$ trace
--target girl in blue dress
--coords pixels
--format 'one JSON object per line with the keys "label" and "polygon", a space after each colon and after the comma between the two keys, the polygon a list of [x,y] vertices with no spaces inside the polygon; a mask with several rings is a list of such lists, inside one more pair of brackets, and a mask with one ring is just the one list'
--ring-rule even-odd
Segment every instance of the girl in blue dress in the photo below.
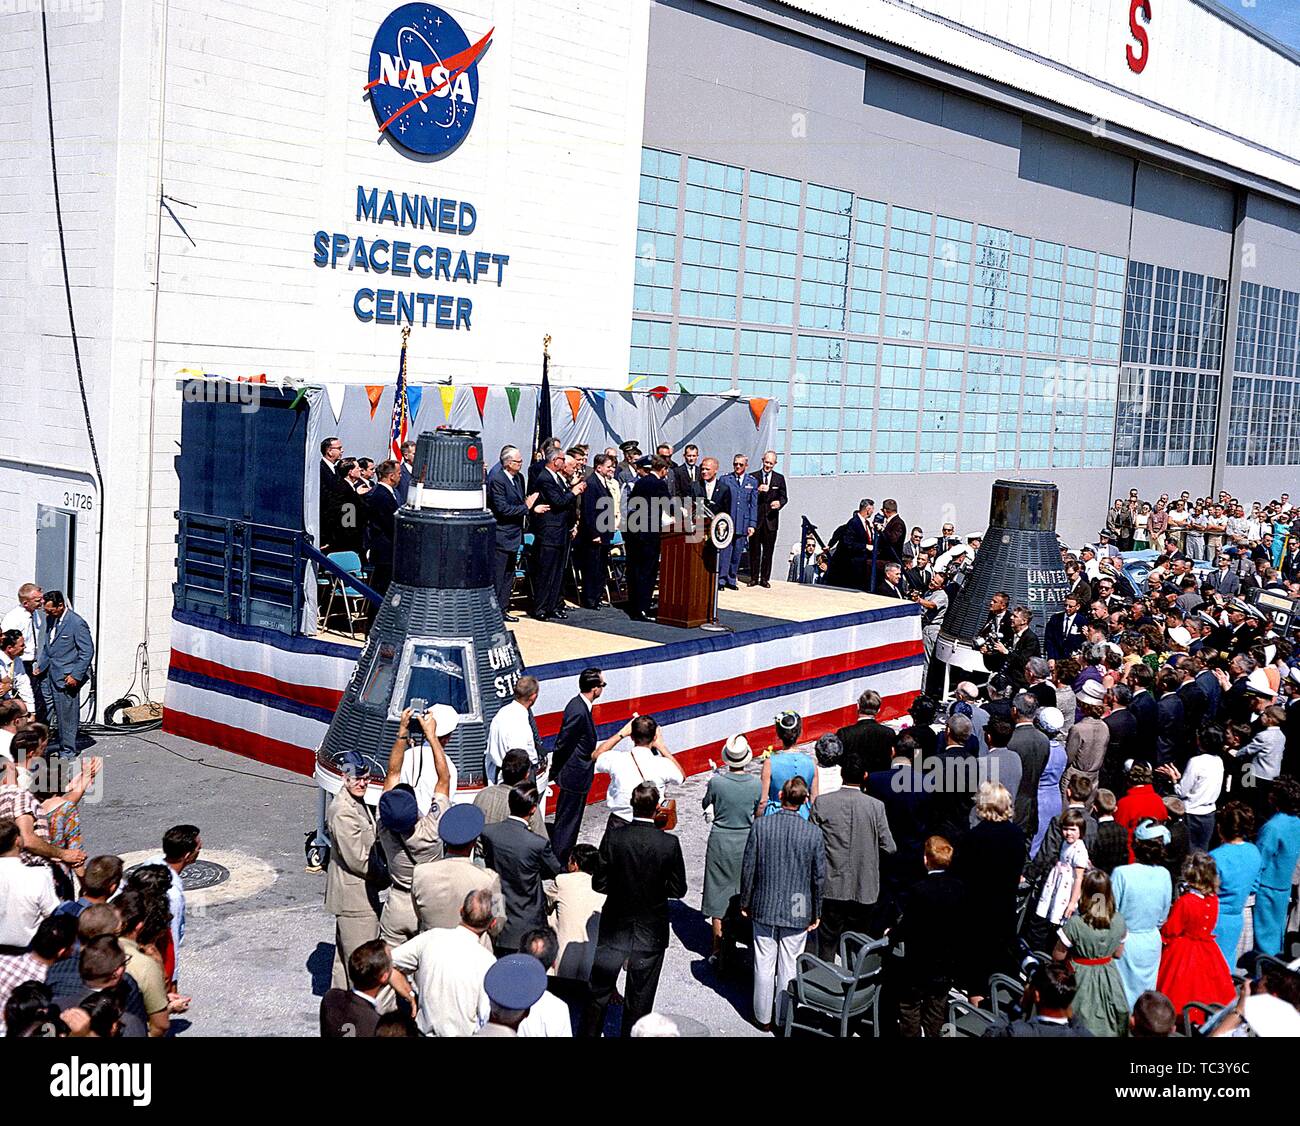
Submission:
{"label": "girl in blue dress", "polygon": [[1256,896],[1253,920],[1256,951],[1274,956],[1281,953],[1294,873],[1300,854],[1300,780],[1290,776],[1282,776],[1274,782],[1268,800],[1276,812],[1260,829],[1256,842],[1262,861],[1255,892]]}
{"label": "girl in blue dress", "polygon": [[765,757],[762,769],[762,793],[767,797],[763,815],[773,814],[780,810],[780,792],[786,781],[796,775],[801,776],[809,787],[810,799],[799,809],[799,817],[808,821],[812,804],[819,792],[815,784],[816,764],[811,754],[795,750],[802,732],[802,718],[797,712],[785,711],[776,717],[775,730],[780,746]]}
{"label": "girl in blue dress", "polygon": [[1169,913],[1172,901],[1172,883],[1165,861],[1165,850],[1171,838],[1167,827],[1147,818],[1136,825],[1132,847],[1137,863],[1117,866],[1112,874],[1112,886],[1117,908],[1126,921],[1128,933],[1118,964],[1119,973],[1130,1010],[1142,993],[1156,988],[1163,947],[1161,929]]}
{"label": "girl in blue dress", "polygon": [[1244,911],[1247,900],[1255,887],[1262,863],[1260,851],[1249,839],[1254,836],[1255,820],[1253,810],[1242,802],[1234,801],[1225,804],[1218,814],[1218,828],[1224,843],[1209,854],[1216,864],[1220,878],[1219,911],[1214,937],[1230,969],[1235,968],[1244,924]]}

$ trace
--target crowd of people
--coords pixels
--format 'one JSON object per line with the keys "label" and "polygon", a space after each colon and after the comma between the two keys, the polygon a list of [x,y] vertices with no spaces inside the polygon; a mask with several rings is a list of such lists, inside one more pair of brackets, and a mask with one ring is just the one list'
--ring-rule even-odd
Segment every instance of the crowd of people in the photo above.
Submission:
{"label": "crowd of people", "polygon": [[[688,872],[674,831],[680,813],[671,795],[686,775],[652,716],[637,716],[601,740],[592,713],[605,685],[599,668],[584,670],[549,754],[529,721],[538,685],[522,677],[501,731],[516,745],[489,757],[493,783],[468,804],[452,804],[447,753],[457,726],[449,708],[403,717],[376,815],[365,803],[366,767],[359,754],[327,815],[332,838],[327,904],[339,921],[333,987],[322,1006],[323,1035],[356,1035],[358,1011],[383,1034],[600,1036],[624,970],[621,1035],[673,1035],[653,1006],[669,937],[669,902],[697,889],[712,929],[711,972],[735,972],[743,948],[751,953],[753,1023],[771,1031],[787,1013],[800,955],[810,954],[847,972],[866,941],[879,953],[877,1036],[942,1035],[955,1004],[985,1007],[1001,982],[1022,982],[1023,992],[990,1023],[990,1035],[1156,1035],[1204,1015],[1266,1035],[1300,1023],[1295,972],[1283,966],[1300,844],[1300,787],[1293,754],[1272,779],[1261,776],[1255,745],[1286,734],[1290,702],[1300,696],[1300,669],[1277,706],[1258,676],[1236,691],[1229,682],[1191,725],[1167,726],[1179,685],[1162,668],[1157,701],[1150,666],[1087,651],[1042,670],[1032,661],[1024,688],[961,685],[948,705],[922,694],[899,723],[883,723],[878,693],[862,693],[857,722],[808,742],[799,714],[777,715],[770,749],[757,757],[743,734],[726,741],[703,793],[701,814],[711,820],[702,873]],[[580,843],[588,793],[597,773],[610,782],[598,845]],[[425,755],[436,783],[427,798],[400,781],[407,754]],[[559,786],[553,822],[540,815],[548,786]],[[1236,692],[1247,693],[1248,719],[1235,721]],[[1240,989],[1234,972],[1255,979]]]}
{"label": "crowd of people", "polygon": [[[486,477],[486,504],[496,520],[494,586],[507,623],[519,620],[511,611],[520,573],[531,615],[539,620],[564,620],[569,602],[587,609],[618,603],[635,620],[650,620],[658,575],[662,533],[677,519],[693,520],[727,512],[736,531],[733,543],[709,559],[720,589],[738,589],[742,565],[750,586],[770,586],[781,512],[790,500],[784,475],[777,470],[777,454],[769,450],[752,473],[747,455],[735,454],[730,473],[721,473],[718,458],[702,455],[697,444],[685,445],[678,463],[670,443],[659,443],[653,455],[643,455],[639,443],[631,440],[596,453],[582,443],[565,450],[558,439],[547,438],[526,465],[522,450],[506,445]],[[370,586],[382,595],[391,580],[395,518],[411,487],[415,443],[402,446],[403,461],[346,457],[341,439],[332,436],[321,443],[319,528],[322,552],[355,553]]]}

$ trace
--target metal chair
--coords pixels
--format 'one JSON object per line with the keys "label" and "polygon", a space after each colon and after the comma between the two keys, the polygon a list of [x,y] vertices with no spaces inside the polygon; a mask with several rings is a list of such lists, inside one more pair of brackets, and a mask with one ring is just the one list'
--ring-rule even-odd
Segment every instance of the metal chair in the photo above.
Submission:
{"label": "metal chair", "polygon": [[[796,1028],[830,1038],[848,1038],[851,1024],[864,1021],[870,1023],[873,1037],[880,1036],[880,992],[883,956],[889,945],[888,939],[873,940],[863,935],[848,932],[841,937],[840,954],[846,968],[841,969],[807,953],[800,955],[796,965],[796,976],[784,995],[783,1035],[789,1036]],[[808,1012],[807,1023],[800,1021],[801,1009]],[[829,1023],[835,1031],[826,1030]]]}
{"label": "metal chair", "polygon": [[[1179,1027],[1183,1035],[1187,1037],[1205,1036],[1226,1012],[1234,1007],[1235,1003],[1225,1006],[1213,1006],[1198,1002],[1190,1002],[1184,1006],[1179,1018]],[[1201,1014],[1204,1019],[1200,1024],[1193,1024],[1192,1016],[1197,1013]]]}
{"label": "metal chair", "polygon": [[996,1017],[1005,1017],[1015,1020],[1024,992],[1024,982],[1007,974],[995,973],[989,979],[986,1001],[989,1011]]}
{"label": "metal chair", "polygon": [[950,1000],[948,1010],[948,1016],[943,1035],[949,1038],[980,1038],[991,1027],[996,1024],[998,1019],[990,1012],[973,1006],[966,1002],[958,1000]]}
{"label": "metal chair", "polygon": [[[355,625],[357,620],[364,620],[364,615],[357,607],[357,600],[364,600],[364,596],[351,583],[347,583],[337,575],[331,573],[329,599],[322,621],[327,624],[332,616],[336,597],[342,596],[344,609],[347,615],[350,635],[356,637]],[[349,551],[330,553],[326,557],[353,578],[364,581],[366,576],[357,553]]]}
{"label": "metal chair", "polygon": [[530,604],[535,603],[535,592],[533,582],[533,558],[532,549],[535,542],[535,534],[526,532],[523,537],[523,543],[518,560],[520,567],[516,573],[516,578],[523,578],[527,584],[528,596]]}

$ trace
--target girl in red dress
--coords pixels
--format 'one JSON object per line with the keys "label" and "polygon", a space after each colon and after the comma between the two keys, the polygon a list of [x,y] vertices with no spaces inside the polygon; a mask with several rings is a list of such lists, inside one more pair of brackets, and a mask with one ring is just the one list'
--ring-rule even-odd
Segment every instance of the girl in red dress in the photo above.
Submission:
{"label": "girl in red dress", "polygon": [[1127,773],[1128,790],[1123,798],[1119,800],[1114,816],[1115,820],[1125,828],[1128,839],[1130,865],[1135,862],[1133,849],[1134,829],[1143,818],[1163,822],[1169,815],[1163,801],[1153,788],[1153,772],[1149,764],[1143,761],[1137,761],[1132,764]]}
{"label": "girl in red dress", "polygon": [[[1182,868],[1183,894],[1176,900],[1162,929],[1163,949],[1156,989],[1169,998],[1178,1014],[1192,1001],[1210,1005],[1225,1005],[1234,1002],[1236,991],[1228,965],[1213,936],[1218,917],[1218,875],[1215,860],[1199,850],[1188,856]],[[1203,1018],[1196,1014],[1192,1023],[1200,1024]]]}

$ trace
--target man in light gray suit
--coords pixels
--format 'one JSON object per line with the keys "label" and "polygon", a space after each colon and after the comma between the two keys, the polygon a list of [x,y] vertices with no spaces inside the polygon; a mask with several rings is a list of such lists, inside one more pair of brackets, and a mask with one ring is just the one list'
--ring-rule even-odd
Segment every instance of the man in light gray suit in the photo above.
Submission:
{"label": "man in light gray suit", "polygon": [[94,654],[92,634],[83,618],[66,606],[62,592],[50,591],[44,595],[45,624],[38,671],[47,675],[47,690],[52,701],[57,725],[55,752],[62,758],[76,757],[79,725],[80,690],[89,678]]}

